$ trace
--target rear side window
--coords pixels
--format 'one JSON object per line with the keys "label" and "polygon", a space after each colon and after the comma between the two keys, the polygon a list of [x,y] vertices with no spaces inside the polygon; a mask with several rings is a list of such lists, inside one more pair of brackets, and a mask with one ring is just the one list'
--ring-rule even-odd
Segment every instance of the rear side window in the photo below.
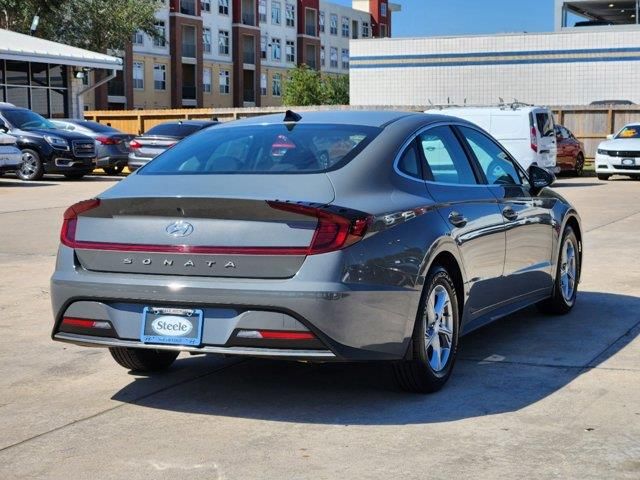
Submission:
{"label": "rear side window", "polygon": [[433,181],[442,183],[453,184],[475,184],[477,183],[474,173],[466,155],[450,127],[443,126],[430,129],[419,135],[418,140],[425,157],[428,171]]}
{"label": "rear side window", "polygon": [[409,176],[416,178],[421,178],[420,166],[419,162],[420,162],[416,148],[415,142],[412,142],[405,150],[402,155],[398,164],[398,169],[403,173]]}
{"label": "rear side window", "polygon": [[505,151],[491,139],[477,130],[465,127],[458,127],[467,141],[487,178],[488,184],[493,185],[522,185],[522,179],[517,169]]}
{"label": "rear side window", "polygon": [[318,173],[340,168],[353,158],[380,133],[380,128],[353,125],[307,124],[267,124],[259,125],[225,127],[207,130],[186,139],[159,156],[140,170],[139,174],[147,175],[178,174],[275,174]]}
{"label": "rear side window", "polygon": [[148,130],[144,135],[153,136],[160,136],[185,137],[201,129],[201,125],[186,124],[170,123],[168,124],[163,124],[157,125]]}
{"label": "rear side window", "polygon": [[554,136],[554,126],[553,117],[549,113],[543,112],[539,112],[535,114],[537,128],[540,133],[542,137]]}

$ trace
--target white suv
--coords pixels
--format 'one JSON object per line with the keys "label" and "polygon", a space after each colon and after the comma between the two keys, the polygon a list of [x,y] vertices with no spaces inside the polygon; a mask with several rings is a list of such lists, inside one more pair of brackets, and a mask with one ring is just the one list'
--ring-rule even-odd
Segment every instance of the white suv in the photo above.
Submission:
{"label": "white suv", "polygon": [[606,141],[602,142],[598,147],[595,161],[597,177],[601,180],[608,180],[611,175],[617,174],[626,175],[632,178],[640,179],[640,124],[628,124],[617,133],[608,136]]}

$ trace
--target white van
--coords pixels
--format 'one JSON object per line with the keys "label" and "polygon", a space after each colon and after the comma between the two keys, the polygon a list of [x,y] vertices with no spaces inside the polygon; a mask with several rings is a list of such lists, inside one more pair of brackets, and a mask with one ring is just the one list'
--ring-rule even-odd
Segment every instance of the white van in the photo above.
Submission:
{"label": "white van", "polygon": [[496,107],[447,107],[428,110],[424,113],[439,114],[462,118],[479,126],[488,132],[505,147],[524,169],[528,169],[530,165],[536,165],[545,169],[554,174],[559,172],[556,162],[557,148],[553,114],[547,107],[528,106],[520,104],[515,104]]}

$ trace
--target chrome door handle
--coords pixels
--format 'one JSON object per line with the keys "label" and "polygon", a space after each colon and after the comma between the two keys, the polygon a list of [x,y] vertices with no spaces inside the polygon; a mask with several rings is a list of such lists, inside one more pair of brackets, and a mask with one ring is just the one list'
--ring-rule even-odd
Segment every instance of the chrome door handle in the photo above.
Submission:
{"label": "chrome door handle", "polygon": [[510,207],[505,207],[502,211],[502,215],[508,220],[512,221],[517,219],[518,218],[518,214]]}
{"label": "chrome door handle", "polygon": [[467,224],[467,220],[463,215],[458,212],[454,211],[453,211],[449,214],[448,219],[451,224],[456,227],[463,227]]}

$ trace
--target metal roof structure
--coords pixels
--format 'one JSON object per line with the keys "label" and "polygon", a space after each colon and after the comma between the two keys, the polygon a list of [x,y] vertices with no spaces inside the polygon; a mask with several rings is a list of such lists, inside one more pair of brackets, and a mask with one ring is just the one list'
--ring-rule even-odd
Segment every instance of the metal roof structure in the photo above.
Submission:
{"label": "metal roof structure", "polygon": [[122,60],[116,57],[79,48],[8,30],[0,29],[0,59],[13,60],[31,62],[52,63],[72,66],[118,70],[122,70]]}

